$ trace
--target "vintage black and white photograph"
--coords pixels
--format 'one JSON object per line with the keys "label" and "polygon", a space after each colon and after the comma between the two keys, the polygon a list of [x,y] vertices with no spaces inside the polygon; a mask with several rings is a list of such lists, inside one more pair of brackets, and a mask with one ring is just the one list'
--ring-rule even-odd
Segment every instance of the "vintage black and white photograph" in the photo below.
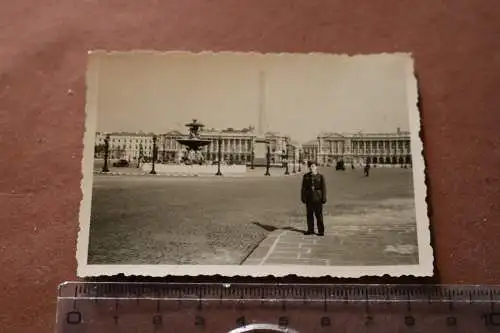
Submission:
{"label": "vintage black and white photograph", "polygon": [[115,52],[93,51],[88,56],[82,191],[77,257],[79,277],[118,274],[152,276],[183,275],[263,276],[274,275],[353,277],[389,275],[429,276],[433,274],[433,260],[426,203],[425,166],[420,130],[417,83],[412,55],[407,53],[355,55],[277,53],[273,54],[227,52],[159,52],[147,51]]}

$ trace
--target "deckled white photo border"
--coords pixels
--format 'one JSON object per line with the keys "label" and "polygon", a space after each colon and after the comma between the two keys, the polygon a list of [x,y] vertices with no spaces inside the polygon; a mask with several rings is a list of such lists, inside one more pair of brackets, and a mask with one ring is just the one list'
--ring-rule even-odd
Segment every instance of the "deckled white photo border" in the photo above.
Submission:
{"label": "deckled white photo border", "polygon": [[[357,278],[367,276],[377,276],[388,275],[393,277],[406,276],[425,277],[432,276],[434,272],[433,250],[430,241],[430,227],[426,200],[427,194],[427,187],[425,181],[425,163],[423,153],[423,145],[420,135],[421,124],[418,106],[418,90],[417,81],[414,71],[414,62],[411,53],[386,53],[392,56],[397,55],[407,57],[406,71],[407,99],[410,127],[413,174],[417,228],[419,265],[351,266],[334,266],[290,265],[275,266],[271,265],[259,266],[239,265],[87,265],[90,225],[93,176],[93,162],[98,100],[100,59],[106,55],[121,53],[131,53],[142,54],[149,53],[169,55],[174,54],[189,53],[182,51],[161,52],[157,51],[141,51],[119,52],[91,51],[89,55],[86,76],[86,113],[81,188],[84,195],[80,205],[79,222],[80,227],[78,235],[76,252],[78,277],[111,276],[121,274],[128,276],[148,276],[155,277],[178,276],[219,275],[228,277],[243,276],[259,277],[268,276],[281,277],[291,275],[302,277],[320,277],[327,276],[341,278]],[[191,54],[204,55],[213,55],[213,52],[190,53]],[[361,57],[370,56],[376,54],[359,54],[350,57]],[[331,54],[311,53],[313,55],[331,56]],[[240,52],[219,52],[221,53],[244,54]],[[293,55],[282,53],[278,55]],[[256,55],[263,55],[258,53],[252,53]],[[350,55],[341,55],[346,57]]]}

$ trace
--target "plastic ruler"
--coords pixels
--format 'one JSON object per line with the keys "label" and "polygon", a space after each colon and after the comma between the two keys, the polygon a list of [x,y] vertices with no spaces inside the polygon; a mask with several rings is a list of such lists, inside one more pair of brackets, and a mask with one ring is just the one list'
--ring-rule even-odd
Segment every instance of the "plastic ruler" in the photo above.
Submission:
{"label": "plastic ruler", "polygon": [[56,333],[109,332],[131,333],[144,332],[171,332],[175,333],[202,332],[218,333],[265,332],[313,333],[318,332],[468,332],[500,332],[500,286],[377,285],[274,284],[178,283],[120,283],[68,282],[61,285],[58,291]]}

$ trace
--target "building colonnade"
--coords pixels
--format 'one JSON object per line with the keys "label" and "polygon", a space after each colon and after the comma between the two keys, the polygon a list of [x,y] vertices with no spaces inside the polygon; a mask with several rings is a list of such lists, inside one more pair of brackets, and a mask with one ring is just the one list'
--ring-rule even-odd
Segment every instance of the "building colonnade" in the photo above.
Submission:
{"label": "building colonnade", "polygon": [[[321,133],[316,139],[301,145],[291,142],[290,138],[276,133],[267,133],[266,138],[269,144],[272,164],[282,164],[287,160],[313,160],[324,166],[333,165],[342,160],[347,165],[359,166],[368,164],[379,166],[400,166],[411,165],[411,146],[410,133],[399,131],[391,133],[357,133],[353,134]],[[229,132],[221,131],[201,132],[201,137],[211,142],[201,149],[201,154],[207,162],[215,162],[218,158],[218,140],[221,139],[221,149],[222,161],[229,164],[250,164],[252,160],[253,145],[257,136],[251,132],[233,131]],[[109,134],[109,159],[125,159],[129,161],[135,161],[142,157],[147,159],[153,157],[153,133],[97,133],[95,145],[95,158],[104,158],[104,138]],[[188,135],[175,131],[157,135],[157,160],[164,163],[179,163],[184,155],[186,148],[177,142],[177,139],[185,139]]]}
{"label": "building colonnade", "polygon": [[[218,140],[221,139],[221,161],[230,164],[247,164],[251,163],[252,157],[253,145],[256,138],[256,134],[236,131],[227,132],[223,131],[214,131],[212,132],[201,132],[201,138],[210,141],[209,144],[201,148],[200,153],[207,162],[214,162],[218,160]],[[153,141],[154,133],[127,133],[123,132],[115,133],[103,133],[99,132],[96,135],[94,158],[103,158],[104,152],[105,137],[109,134],[109,159],[124,159],[130,161],[136,161],[141,157],[147,159],[153,157]],[[157,139],[156,146],[157,152],[156,156],[158,161],[164,163],[179,163],[186,152],[186,147],[181,145],[177,140],[180,139],[186,139],[189,135],[174,131],[156,135]],[[269,144],[271,156],[271,163],[283,163],[283,152],[286,148],[290,140],[288,137],[273,133],[267,133],[266,138]]]}
{"label": "building colonnade", "polygon": [[303,145],[304,153],[307,159],[313,160],[317,161],[319,165],[333,165],[340,161],[348,165],[359,166],[368,164],[378,166],[402,166],[411,165],[411,146],[410,133],[399,131],[392,133],[363,133],[351,134],[323,133],[314,140]]}

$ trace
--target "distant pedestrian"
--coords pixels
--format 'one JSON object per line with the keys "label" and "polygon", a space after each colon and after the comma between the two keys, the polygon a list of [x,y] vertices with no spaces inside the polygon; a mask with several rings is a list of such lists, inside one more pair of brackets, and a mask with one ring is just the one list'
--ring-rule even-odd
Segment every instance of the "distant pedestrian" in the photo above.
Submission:
{"label": "distant pedestrian", "polygon": [[368,177],[369,175],[370,169],[370,165],[368,164],[366,164],[364,168],[364,173],[365,177]]}
{"label": "distant pedestrian", "polygon": [[303,177],[301,189],[301,201],[306,205],[307,215],[307,230],[304,234],[309,235],[314,234],[314,216],[316,219],[317,227],[319,236],[324,236],[323,209],[323,205],[327,202],[325,177],[318,172],[316,162],[309,161],[308,164],[309,171]]}

